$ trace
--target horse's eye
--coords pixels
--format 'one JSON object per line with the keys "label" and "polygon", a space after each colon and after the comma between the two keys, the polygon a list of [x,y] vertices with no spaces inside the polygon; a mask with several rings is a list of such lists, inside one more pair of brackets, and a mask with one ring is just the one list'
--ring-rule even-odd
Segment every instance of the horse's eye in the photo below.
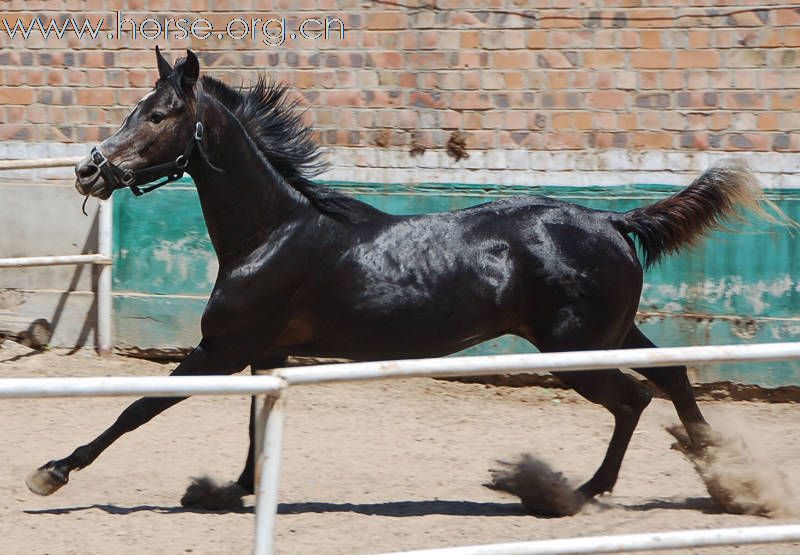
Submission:
{"label": "horse's eye", "polygon": [[151,122],[157,124],[161,122],[165,117],[163,113],[159,112],[154,112],[150,115],[149,119]]}

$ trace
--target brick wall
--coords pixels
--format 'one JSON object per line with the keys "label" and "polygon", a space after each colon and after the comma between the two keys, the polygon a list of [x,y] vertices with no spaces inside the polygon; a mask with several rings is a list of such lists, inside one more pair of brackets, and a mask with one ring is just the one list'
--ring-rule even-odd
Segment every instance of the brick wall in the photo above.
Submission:
{"label": "brick wall", "polygon": [[[796,170],[800,141],[800,7],[780,8],[788,2],[736,0],[679,2],[675,0],[437,0],[435,9],[420,0],[404,0],[406,7],[392,1],[350,0],[13,0],[5,2],[2,17],[27,21],[37,15],[44,18],[106,18],[106,28],[97,39],[9,38],[0,25],[0,139],[14,145],[33,143],[92,143],[114,131],[131,105],[149,89],[155,78],[153,47],[157,42],[175,57],[185,47],[196,49],[206,70],[232,84],[251,81],[261,69],[295,86],[303,95],[321,142],[342,155],[335,160],[355,178],[358,169],[397,168],[449,169],[547,171],[634,169],[638,160],[631,153],[672,153],[649,169],[681,169],[692,170],[696,153],[738,151],[761,154],[765,171],[778,163],[785,177]],[[250,39],[175,40],[107,37],[115,29],[117,8],[139,23],[148,17],[205,17],[219,30],[234,18],[286,17],[291,29],[303,18],[336,17],[344,23],[344,40],[335,35],[326,40],[297,39],[272,48]],[[542,152],[562,151],[561,157],[540,158]],[[458,160],[463,145],[471,158]],[[372,180],[386,174],[360,173]]]}

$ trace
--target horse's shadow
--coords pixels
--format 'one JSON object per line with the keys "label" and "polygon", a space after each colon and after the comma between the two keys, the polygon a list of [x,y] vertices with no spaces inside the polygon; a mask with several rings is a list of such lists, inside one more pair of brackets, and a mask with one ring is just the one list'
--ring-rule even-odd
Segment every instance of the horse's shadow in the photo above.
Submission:
{"label": "horse's shadow", "polygon": [[[423,501],[405,501],[374,503],[342,503],[314,502],[282,503],[278,505],[278,515],[292,515],[318,513],[355,513],[373,516],[400,517],[410,517],[436,515],[461,516],[517,516],[524,515],[524,510],[519,503],[501,503],[439,500],[427,500]],[[24,510],[26,514],[59,515],[94,510],[99,510],[111,515],[127,515],[139,512],[149,512],[165,514],[190,513],[213,514],[250,513],[254,511],[253,507],[247,507],[217,511],[173,506],[142,505],[125,507],[109,504],[93,504],[85,506],[30,510]]]}
{"label": "horse's shadow", "polygon": [[609,508],[621,508],[625,510],[642,512],[660,509],[665,510],[690,510],[707,514],[725,514],[725,512],[712,497],[691,497],[689,498],[660,498],[633,505],[609,504]]}
{"label": "horse's shadow", "polygon": [[[472,516],[495,517],[522,516],[526,514],[521,504],[513,502],[505,503],[443,500],[424,500],[420,501],[402,501],[375,503],[347,503],[313,502],[281,503],[278,507],[278,515],[288,515],[334,513],[354,513],[372,516],[397,517],[415,517],[436,515],[453,516]],[[166,514],[190,513],[209,514],[253,513],[253,507],[246,507],[238,509],[215,511],[173,506],[142,505],[125,507],[109,504],[93,504],[86,506],[68,507],[47,509],[25,510],[26,514],[41,515],[61,515],[93,510],[99,510],[112,515],[128,515],[140,512],[148,512]],[[598,501],[593,504],[602,510],[620,509],[629,511],[672,510],[689,510],[710,514],[718,514],[722,512],[711,498],[687,498],[685,499],[656,499],[634,505],[626,505]]]}

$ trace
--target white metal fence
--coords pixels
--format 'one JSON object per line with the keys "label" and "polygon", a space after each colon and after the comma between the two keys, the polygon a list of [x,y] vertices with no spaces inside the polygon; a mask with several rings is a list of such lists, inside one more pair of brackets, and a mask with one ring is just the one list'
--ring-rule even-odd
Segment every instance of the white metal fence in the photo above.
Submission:
{"label": "white metal fence", "polygon": [[[257,418],[256,473],[256,524],[254,552],[260,555],[273,554],[274,523],[276,514],[285,399],[284,394],[289,387],[307,384],[425,376],[429,377],[468,376],[494,374],[543,373],[568,370],[594,370],[612,367],[637,367],[720,362],[773,361],[800,359],[800,342],[788,343],[553,353],[406,360],[309,366],[280,369],[270,376],[55,378],[18,378],[0,379],[0,398],[135,395],[155,396],[188,395],[254,394],[261,397],[261,407]],[[405,553],[409,555],[511,555],[599,553],[757,543],[800,541],[800,524],[789,526],[778,526],[582,538],[484,546],[470,546]]]}
{"label": "white metal fence", "polygon": [[[112,279],[111,273],[112,253],[113,210],[112,198],[100,202],[98,217],[98,254],[64,255],[12,258],[0,258],[0,268],[15,268],[79,264],[94,264],[100,266],[96,294],[97,302],[97,349],[102,354],[110,354],[112,346]],[[63,167],[74,166],[81,158],[50,158],[31,160],[0,160],[0,171],[10,170]]]}

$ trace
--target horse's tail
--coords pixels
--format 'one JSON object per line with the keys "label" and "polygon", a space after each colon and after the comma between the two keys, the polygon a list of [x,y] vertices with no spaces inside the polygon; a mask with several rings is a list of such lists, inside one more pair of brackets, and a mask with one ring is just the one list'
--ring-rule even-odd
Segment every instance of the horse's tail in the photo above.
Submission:
{"label": "horse's tail", "polygon": [[[650,205],[619,214],[615,219],[618,228],[625,233],[634,233],[643,250],[645,267],[652,266],[666,254],[674,253],[682,248],[695,242],[710,230],[721,228],[724,220],[741,218],[743,209],[748,208],[773,222],[790,220],[772,203],[765,199],[761,188],[745,163],[739,159],[724,159],[712,166],[690,184],[687,188],[672,196]],[[778,216],[772,216],[763,210],[761,203],[769,204]]]}

